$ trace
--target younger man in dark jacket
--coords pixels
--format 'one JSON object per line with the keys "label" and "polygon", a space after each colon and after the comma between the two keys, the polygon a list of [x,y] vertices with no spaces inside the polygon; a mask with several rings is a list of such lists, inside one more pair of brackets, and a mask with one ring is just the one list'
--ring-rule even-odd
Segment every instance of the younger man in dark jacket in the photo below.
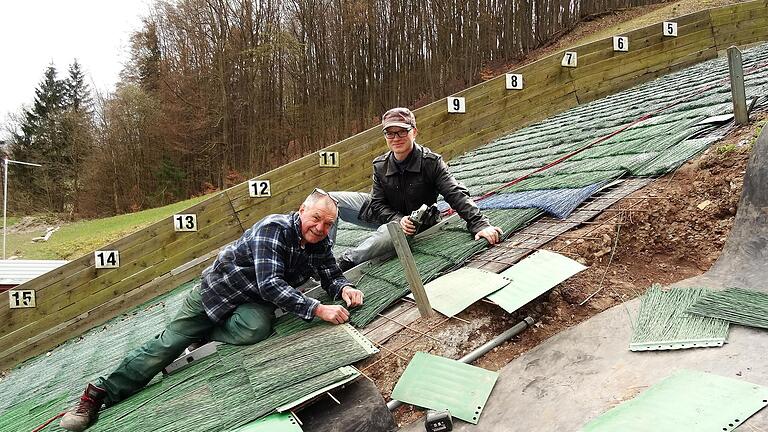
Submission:
{"label": "younger man in dark jacket", "polygon": [[[345,270],[370,259],[391,254],[394,249],[386,227],[387,222],[398,221],[405,235],[416,234],[416,227],[408,216],[424,204],[429,206],[437,202],[438,193],[467,223],[468,229],[475,235],[475,239],[484,238],[491,244],[498,243],[502,233],[501,229],[493,226],[472,201],[466,188],[457,181],[449,171],[441,156],[414,142],[418,132],[414,114],[408,108],[392,108],[382,116],[382,129],[390,151],[373,160],[373,186],[370,194],[355,192],[330,192],[339,203],[339,216],[342,220],[378,230],[356,248],[345,251],[338,259],[339,266]],[[335,228],[330,237],[335,239]]]}

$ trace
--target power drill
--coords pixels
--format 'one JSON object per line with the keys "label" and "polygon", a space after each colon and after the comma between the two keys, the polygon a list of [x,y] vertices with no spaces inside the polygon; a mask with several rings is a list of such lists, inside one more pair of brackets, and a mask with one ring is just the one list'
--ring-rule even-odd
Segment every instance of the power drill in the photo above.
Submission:
{"label": "power drill", "polygon": [[439,217],[439,212],[437,206],[434,204],[430,206],[426,204],[422,204],[419,209],[412,212],[409,218],[414,224],[416,228],[414,235],[419,232],[420,228],[425,225],[432,225],[438,221]]}

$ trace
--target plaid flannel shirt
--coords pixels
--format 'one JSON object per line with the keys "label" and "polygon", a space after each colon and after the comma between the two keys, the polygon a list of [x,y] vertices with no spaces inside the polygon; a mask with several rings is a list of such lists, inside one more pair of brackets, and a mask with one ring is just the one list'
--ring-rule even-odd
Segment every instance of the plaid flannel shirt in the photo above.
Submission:
{"label": "plaid flannel shirt", "polygon": [[205,269],[202,274],[201,291],[203,305],[207,315],[213,322],[220,323],[239,305],[247,303],[271,303],[306,320],[311,320],[320,301],[305,296],[295,288],[307,281],[316,271],[320,278],[322,288],[335,299],[339,298],[342,288],[346,285],[352,285],[345,277],[337,265],[331,250],[333,242],[327,237],[320,242],[301,246],[301,223],[297,211],[286,215],[270,215],[258,222],[244,233],[242,237],[221,251],[212,265]]}

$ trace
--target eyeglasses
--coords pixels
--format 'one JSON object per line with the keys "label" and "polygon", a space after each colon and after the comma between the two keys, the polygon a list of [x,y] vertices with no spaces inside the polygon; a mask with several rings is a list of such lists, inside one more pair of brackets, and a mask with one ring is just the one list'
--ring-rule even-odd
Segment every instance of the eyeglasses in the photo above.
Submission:
{"label": "eyeglasses", "polygon": [[312,194],[318,194],[329,197],[338,207],[339,202],[336,198],[329,193],[324,190],[320,188],[314,188]]}
{"label": "eyeglasses", "polygon": [[399,137],[400,138],[405,138],[409,133],[412,129],[413,128],[408,128],[410,129],[404,129],[394,132],[390,131],[386,131],[386,130],[383,132],[385,137],[389,139],[395,138],[395,136]]}

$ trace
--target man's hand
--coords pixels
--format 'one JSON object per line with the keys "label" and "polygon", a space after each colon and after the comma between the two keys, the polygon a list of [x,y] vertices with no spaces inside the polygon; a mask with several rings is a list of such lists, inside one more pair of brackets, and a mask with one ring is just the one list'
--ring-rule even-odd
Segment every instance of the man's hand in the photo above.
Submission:
{"label": "man's hand", "polygon": [[490,245],[494,245],[500,241],[503,231],[498,227],[490,226],[477,233],[475,236],[475,240],[480,238],[484,238],[488,241]]}
{"label": "man's hand", "polygon": [[414,223],[410,220],[409,216],[404,216],[400,221],[400,225],[403,231],[406,235],[413,235],[416,231],[416,227]]}
{"label": "man's hand", "polygon": [[323,320],[333,324],[342,324],[347,321],[349,317],[349,313],[343,306],[335,305],[327,305],[319,304],[315,310],[315,316]]}
{"label": "man's hand", "polygon": [[346,303],[348,307],[354,307],[359,306],[363,304],[363,299],[364,295],[362,291],[356,289],[349,285],[343,287],[341,293],[341,297]]}

